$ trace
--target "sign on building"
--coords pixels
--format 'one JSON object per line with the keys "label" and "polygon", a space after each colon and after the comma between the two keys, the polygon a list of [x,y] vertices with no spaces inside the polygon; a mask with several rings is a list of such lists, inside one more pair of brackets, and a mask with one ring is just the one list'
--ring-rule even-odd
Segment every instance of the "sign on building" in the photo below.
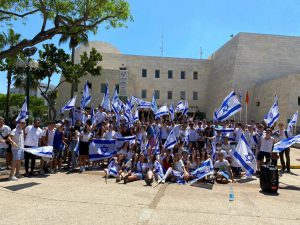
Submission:
{"label": "sign on building", "polygon": [[119,86],[119,96],[127,96],[127,92],[128,80],[128,70],[120,68],[122,69],[120,69]]}

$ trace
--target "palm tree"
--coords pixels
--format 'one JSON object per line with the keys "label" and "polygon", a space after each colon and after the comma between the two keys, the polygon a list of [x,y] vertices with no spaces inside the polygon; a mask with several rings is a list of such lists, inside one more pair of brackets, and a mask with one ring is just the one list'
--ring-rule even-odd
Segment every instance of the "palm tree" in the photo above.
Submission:
{"label": "palm tree", "polygon": [[[16,65],[17,61],[21,58],[17,55],[13,56],[11,56],[6,58],[5,62],[3,62],[2,61],[0,70],[5,71],[6,69],[7,73],[7,86],[6,105],[6,120],[8,120],[9,116],[10,94],[10,90],[12,81],[12,77],[13,73],[16,69]],[[16,33],[15,33],[13,29],[9,29],[8,33],[7,35],[4,31],[0,36],[0,50],[2,50],[6,48],[6,47],[9,48],[18,44],[21,40],[20,41],[21,35]]]}
{"label": "palm tree", "polygon": [[[69,47],[71,50],[71,61],[74,66],[75,63],[75,50],[78,45],[82,44],[86,46],[88,46],[89,40],[88,42],[88,37],[87,33],[83,32],[79,33],[71,34],[65,34],[61,35],[59,42],[59,45],[68,41],[69,41]],[[75,85],[78,83],[72,83],[71,88],[71,98],[73,97],[74,93]]]}

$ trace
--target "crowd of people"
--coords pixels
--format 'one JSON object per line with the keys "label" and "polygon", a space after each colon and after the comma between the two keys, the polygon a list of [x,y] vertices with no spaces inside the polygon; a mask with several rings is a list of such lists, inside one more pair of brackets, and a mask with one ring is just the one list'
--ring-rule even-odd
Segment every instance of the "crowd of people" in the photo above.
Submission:
{"label": "crowd of people", "polygon": [[[274,143],[293,135],[285,129],[284,123],[280,122],[273,127],[268,127],[263,123],[252,121],[248,124],[243,124],[232,119],[222,122],[215,122],[196,119],[195,115],[183,116],[178,113],[177,117],[173,120],[167,115],[155,119],[151,110],[139,109],[139,119],[133,123],[129,123],[123,115],[118,119],[114,113],[105,111],[100,105],[92,119],[89,111],[78,111],[74,119],[64,117],[59,121],[49,121],[43,128],[38,118],[26,126],[26,121],[22,118],[13,128],[5,124],[5,119],[0,117],[0,153],[6,157],[6,167],[11,171],[8,180],[15,181],[22,177],[19,170],[24,160],[25,176],[36,176],[37,172],[43,175],[66,171],[77,171],[81,173],[86,170],[103,168],[105,173],[105,179],[112,177],[118,182],[126,183],[144,179],[149,186],[155,181],[159,183],[169,182],[186,183],[193,179],[193,171],[208,159],[212,160],[215,173],[210,178],[222,183],[235,182],[235,178],[241,178],[244,174],[239,163],[232,154],[243,133],[257,160],[257,174],[261,164],[266,163],[276,164],[279,157],[282,167],[282,171],[290,172],[290,149],[288,148],[281,152],[279,156],[272,151]],[[89,145],[95,139],[115,139],[134,135],[137,139],[133,142],[125,141],[121,147],[116,150],[116,154],[110,158],[104,160],[90,161],[89,156]],[[53,146],[53,158],[40,158],[39,171],[36,170],[36,155],[26,152],[23,148],[34,148],[40,146]],[[176,135],[176,144],[170,149],[164,147],[165,143],[171,131]],[[223,133],[224,128],[233,128],[231,132]]]}

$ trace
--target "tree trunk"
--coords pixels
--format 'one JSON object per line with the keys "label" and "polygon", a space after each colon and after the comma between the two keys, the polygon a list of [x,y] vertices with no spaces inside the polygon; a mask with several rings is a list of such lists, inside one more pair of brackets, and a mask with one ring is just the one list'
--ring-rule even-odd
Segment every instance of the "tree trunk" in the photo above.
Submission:
{"label": "tree trunk", "polygon": [[[71,61],[74,66],[75,63],[75,47],[72,47]],[[71,83],[71,98],[73,98],[74,94],[74,89],[75,83]]]}
{"label": "tree trunk", "polygon": [[12,72],[13,71],[9,70],[7,72],[7,88],[6,103],[6,116],[5,116],[7,124],[9,121],[9,114],[10,108],[9,110],[10,100],[10,92],[11,82],[12,76]]}
{"label": "tree trunk", "polygon": [[50,99],[47,95],[46,93],[42,92],[41,93],[42,97],[47,101],[49,108],[52,113],[49,113],[48,117],[49,115],[50,119],[54,121],[56,118],[56,114],[57,114],[56,110],[54,106],[55,104],[55,100]]}

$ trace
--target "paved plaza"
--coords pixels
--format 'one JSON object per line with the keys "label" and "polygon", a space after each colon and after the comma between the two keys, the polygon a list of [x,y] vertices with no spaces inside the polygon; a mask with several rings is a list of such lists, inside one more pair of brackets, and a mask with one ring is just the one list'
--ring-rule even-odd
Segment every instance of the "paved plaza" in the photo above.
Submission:
{"label": "paved plaza", "polygon": [[[134,182],[127,185],[115,183],[115,179],[109,179],[106,185],[102,171],[87,171],[82,174],[76,173],[67,174],[63,173],[53,174],[47,177],[23,178],[16,182],[8,182],[5,174],[0,176],[0,197],[1,201],[0,208],[1,215],[0,224],[125,224],[236,224],[281,224],[300,224],[300,169],[293,169],[291,174],[285,174],[280,177],[280,186],[278,195],[265,194],[260,192],[259,181],[256,177],[248,180],[241,180],[236,183],[226,185],[202,183],[198,183],[194,186],[173,184],[166,184],[155,187],[147,187],[143,181]],[[229,189],[232,184],[236,198],[233,202],[229,201]],[[293,156],[293,162],[298,160]]]}

